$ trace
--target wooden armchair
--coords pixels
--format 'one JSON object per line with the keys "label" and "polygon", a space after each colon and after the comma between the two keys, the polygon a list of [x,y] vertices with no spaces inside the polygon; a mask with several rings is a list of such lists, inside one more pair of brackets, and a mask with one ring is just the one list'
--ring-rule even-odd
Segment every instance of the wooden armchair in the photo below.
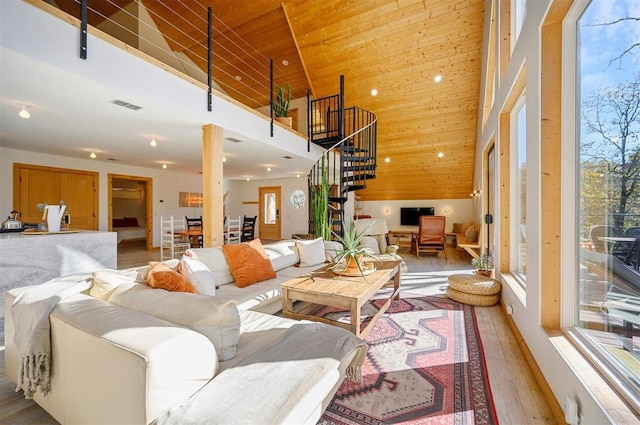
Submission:
{"label": "wooden armchair", "polygon": [[420,252],[433,252],[442,251],[444,252],[445,260],[447,259],[446,240],[445,232],[446,218],[445,216],[421,216],[419,222],[419,228],[418,232],[413,234],[412,239],[412,246],[416,253],[418,259]]}

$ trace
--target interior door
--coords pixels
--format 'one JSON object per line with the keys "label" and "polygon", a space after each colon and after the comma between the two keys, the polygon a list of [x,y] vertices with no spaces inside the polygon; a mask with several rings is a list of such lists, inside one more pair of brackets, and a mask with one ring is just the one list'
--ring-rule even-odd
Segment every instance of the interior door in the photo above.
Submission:
{"label": "interior door", "polygon": [[280,220],[281,198],[281,186],[273,186],[271,187],[259,187],[259,214],[258,218],[259,222],[259,236],[261,240],[281,240],[281,224]]}

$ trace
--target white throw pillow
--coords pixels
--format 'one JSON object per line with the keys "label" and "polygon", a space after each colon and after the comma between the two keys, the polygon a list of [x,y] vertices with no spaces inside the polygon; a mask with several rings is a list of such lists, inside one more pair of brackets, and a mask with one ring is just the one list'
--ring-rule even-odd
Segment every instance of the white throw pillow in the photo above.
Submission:
{"label": "white throw pillow", "polygon": [[300,259],[299,267],[310,267],[324,263],[326,259],[324,248],[324,239],[320,237],[310,241],[302,240],[296,240],[296,246],[298,250]]}
{"label": "white throw pillow", "polygon": [[133,269],[118,271],[120,270],[104,269],[92,273],[92,285],[89,291],[90,296],[106,301],[110,298],[114,290],[123,284],[134,283],[138,274],[138,271]]}
{"label": "white throw pillow", "polygon": [[225,255],[220,246],[215,247],[201,248],[193,248],[189,249],[185,252],[185,256],[191,257],[204,263],[213,275],[217,285],[222,285],[229,284],[234,282],[234,278],[231,273],[229,265]]}
{"label": "white throw pillow", "polygon": [[371,250],[371,254],[375,255],[379,255],[381,253],[379,247],[378,241],[377,241],[376,237],[372,236],[366,236],[362,237],[360,245],[361,245]]}
{"label": "white throw pillow", "polygon": [[198,260],[185,256],[184,255],[178,266],[178,270],[194,287],[199,294],[214,296],[216,287],[214,276],[204,263]]}
{"label": "white throw pillow", "polygon": [[240,333],[240,316],[235,301],[223,301],[216,297],[206,296],[198,294],[179,292],[170,292],[160,289],[154,289],[142,284],[133,284],[118,286],[109,299],[109,302],[159,318],[191,329],[204,335],[211,340],[221,361],[229,360],[235,356]]}

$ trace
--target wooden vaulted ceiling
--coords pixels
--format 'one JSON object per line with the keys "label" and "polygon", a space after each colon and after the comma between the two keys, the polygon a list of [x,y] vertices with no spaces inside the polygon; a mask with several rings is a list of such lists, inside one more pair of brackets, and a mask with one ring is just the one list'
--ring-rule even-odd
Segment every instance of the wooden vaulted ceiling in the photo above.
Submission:
{"label": "wooden vaulted ceiling", "polygon": [[[294,98],[305,97],[308,89],[312,96],[323,97],[339,93],[339,75],[345,75],[345,106],[355,105],[373,112],[378,118],[378,163],[377,178],[368,182],[366,189],[359,192],[365,200],[394,200],[466,198],[472,192],[479,102],[484,0],[199,0],[193,1],[141,0],[171,49],[185,55],[206,72],[206,7],[210,6],[215,16],[213,42],[213,79],[227,94],[250,107],[266,106],[269,102],[269,58],[274,60],[275,83],[290,83]],[[92,0],[94,5],[103,1],[107,7],[112,1]],[[128,0],[118,0],[118,6],[127,6]],[[376,98],[370,95],[372,88],[379,90]],[[433,82],[436,75],[442,75],[441,83]]]}

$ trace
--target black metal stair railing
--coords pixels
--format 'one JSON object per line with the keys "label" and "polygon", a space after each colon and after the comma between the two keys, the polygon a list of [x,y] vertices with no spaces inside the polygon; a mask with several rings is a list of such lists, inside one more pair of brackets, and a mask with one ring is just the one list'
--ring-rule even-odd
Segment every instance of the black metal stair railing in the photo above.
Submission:
{"label": "black metal stair railing", "polygon": [[[323,175],[327,175],[329,186],[329,220],[332,230],[339,235],[343,235],[344,208],[349,192],[366,188],[366,181],[375,177],[377,150],[377,118],[373,113],[355,106],[345,109],[340,105],[340,95],[315,100],[309,103],[309,134],[310,141],[326,148],[324,155],[314,166],[309,174],[309,190],[313,193],[312,188],[320,185]],[[309,232],[317,235],[313,220],[313,203],[310,203],[310,213]],[[323,174],[323,163],[327,174]]]}

